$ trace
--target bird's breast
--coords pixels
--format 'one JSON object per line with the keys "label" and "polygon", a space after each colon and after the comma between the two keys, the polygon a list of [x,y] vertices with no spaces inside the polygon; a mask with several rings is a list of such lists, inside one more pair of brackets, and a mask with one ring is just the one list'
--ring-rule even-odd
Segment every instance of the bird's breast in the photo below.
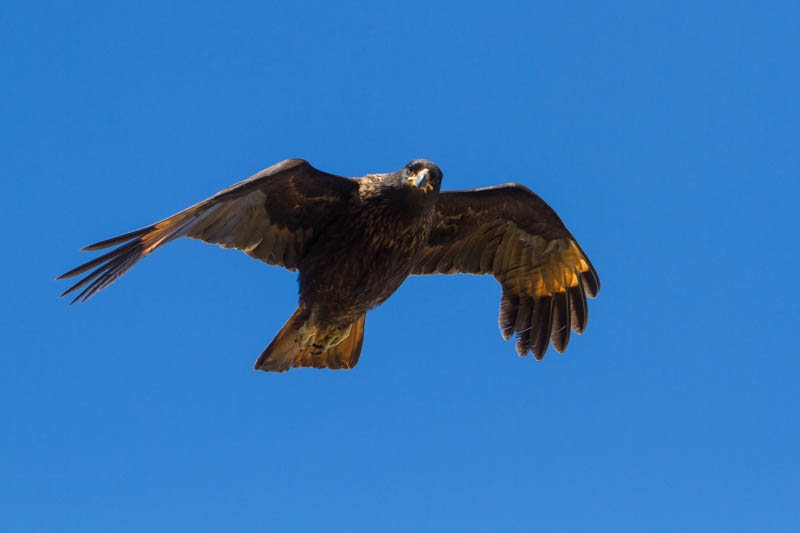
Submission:
{"label": "bird's breast", "polygon": [[370,309],[384,302],[402,283],[408,275],[421,250],[427,242],[431,226],[431,216],[412,216],[403,209],[379,208],[359,210],[340,220],[336,221],[324,230],[307,254],[301,265],[299,278],[301,304],[328,308],[332,314],[340,312],[354,319]]}

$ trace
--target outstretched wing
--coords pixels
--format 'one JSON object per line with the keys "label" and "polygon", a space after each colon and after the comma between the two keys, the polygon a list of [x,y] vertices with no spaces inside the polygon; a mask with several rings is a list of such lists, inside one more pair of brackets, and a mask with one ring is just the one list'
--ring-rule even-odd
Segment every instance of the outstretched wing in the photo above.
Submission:
{"label": "outstretched wing", "polygon": [[454,273],[492,274],[502,287],[499,321],[502,336],[507,340],[516,332],[518,353],[524,356],[530,350],[538,360],[544,356],[550,341],[558,352],[564,352],[569,340],[570,329],[582,334],[586,326],[588,315],[586,296],[595,297],[600,289],[599,279],[589,260],[557,215],[543,200],[527,188],[517,183],[481,189],[442,192],[439,197],[430,238],[412,274]]}
{"label": "outstretched wing", "polygon": [[84,252],[119,246],[113,250],[62,275],[58,279],[74,276],[93,270],[60,296],[66,295],[83,288],[72,302],[84,301],[119,278],[139,260],[157,248],[178,238],[185,236],[220,245],[225,248],[236,248],[266,263],[295,270],[315,236],[334,216],[346,209],[348,200],[358,189],[357,180],[335,176],[319,171],[302,159],[289,159],[274,165],[227,189],[156,224],[85,247]]}

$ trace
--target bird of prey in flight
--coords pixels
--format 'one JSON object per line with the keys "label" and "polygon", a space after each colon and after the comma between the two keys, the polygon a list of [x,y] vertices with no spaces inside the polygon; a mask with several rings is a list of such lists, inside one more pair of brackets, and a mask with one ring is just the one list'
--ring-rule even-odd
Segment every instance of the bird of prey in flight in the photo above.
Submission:
{"label": "bird of prey in flight", "polygon": [[443,174],[433,162],[418,158],[396,172],[347,179],[318,170],[302,159],[289,159],[274,165],[158,223],[82,248],[87,251],[116,248],[58,277],[65,278],[90,272],[61,295],[80,290],[73,302],[86,300],[121,276],[143,257],[177,238],[188,237],[239,250],[266,263],[298,271],[299,306],[254,364],[257,370],[284,372],[293,367],[352,369],[359,361],[367,312],[385,302],[410,275],[445,274],[492,274],[502,287],[498,327],[506,341],[516,332],[516,351],[523,356],[530,351],[537,360],[544,356],[550,342],[559,353],[565,350],[572,330],[582,334],[588,321],[587,297],[596,297],[601,283],[590,261],[552,208],[525,186],[514,183],[472,190],[440,191]]}

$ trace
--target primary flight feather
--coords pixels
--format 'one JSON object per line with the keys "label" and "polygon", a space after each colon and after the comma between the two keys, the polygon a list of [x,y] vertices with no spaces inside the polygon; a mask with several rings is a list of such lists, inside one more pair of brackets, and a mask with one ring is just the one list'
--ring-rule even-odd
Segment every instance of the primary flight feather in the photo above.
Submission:
{"label": "primary flight feather", "polygon": [[588,316],[586,297],[596,297],[601,282],[590,261],[554,211],[542,199],[522,185],[512,184],[462,191],[440,191],[442,171],[429,160],[416,159],[397,172],[348,179],[319,171],[302,159],[289,159],[270,167],[233,186],[156,224],[85,247],[86,251],[116,248],[62,275],[58,280],[90,272],[61,295],[77,292],[72,302],[85,301],[120,277],[140,259],[163,245],[183,236],[242,250],[253,258],[299,272],[299,307],[256,361],[254,369],[283,372],[293,367],[352,368],[357,364],[362,346],[366,313],[386,301],[409,275],[469,273],[493,275],[502,286],[499,326],[505,340],[516,334],[517,353],[542,359],[551,341],[558,352],[565,351],[571,331],[584,332]]}

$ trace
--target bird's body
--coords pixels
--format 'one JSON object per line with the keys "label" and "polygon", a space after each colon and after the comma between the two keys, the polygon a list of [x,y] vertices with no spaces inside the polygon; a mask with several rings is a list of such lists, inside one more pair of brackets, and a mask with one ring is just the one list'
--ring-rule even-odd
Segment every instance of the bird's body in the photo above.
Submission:
{"label": "bird's body", "polygon": [[406,279],[426,243],[431,230],[433,211],[438,190],[426,194],[410,188],[397,191],[393,202],[386,202],[378,187],[371,187],[367,181],[348,199],[347,210],[348,216],[334,219],[322,230],[319,238],[300,264],[298,281],[301,307],[310,306],[322,320],[335,319],[349,324],[361,315],[386,301]]}
{"label": "bird's body", "polygon": [[[364,314],[386,301],[408,277],[430,234],[438,184],[434,190],[424,192],[415,187],[385,188],[380,176],[366,176],[345,200],[346,217],[334,217],[318,231],[318,236],[298,265],[299,308],[287,324],[286,337],[278,337],[283,343],[272,343],[255,365],[266,370],[279,370],[296,359],[296,345],[301,347],[310,366],[314,366],[314,359],[325,359],[325,365],[338,364],[328,361],[327,351],[352,335],[363,335]],[[358,354],[345,353],[343,357],[355,364]],[[356,347],[360,350],[362,338],[354,339],[350,351]],[[361,331],[352,331],[351,326],[360,321]],[[430,170],[441,174],[438,168],[430,163]]]}
{"label": "bird's body", "polygon": [[439,193],[443,174],[434,163],[417,159],[395,173],[370,175],[358,179],[344,178],[318,171],[302,160],[285,160],[157,224],[84,248],[94,250],[119,245],[116,249],[61,276],[68,277],[97,268],[63,294],[84,288],[75,300],[85,300],[118,278],[143,256],[182,235],[239,249],[255,258],[299,272],[299,303],[296,311],[258,359],[256,369],[284,372],[293,366],[353,368],[361,353],[366,313],[387,300],[409,275],[433,273],[492,273],[503,287],[500,326],[505,339],[517,331],[517,351],[522,355],[531,350],[541,359],[551,338],[559,352],[567,346],[570,328],[581,333],[586,323],[586,293],[593,297],[599,289],[598,278],[585,255],[550,207],[523,186],[513,184],[483,189]]}

